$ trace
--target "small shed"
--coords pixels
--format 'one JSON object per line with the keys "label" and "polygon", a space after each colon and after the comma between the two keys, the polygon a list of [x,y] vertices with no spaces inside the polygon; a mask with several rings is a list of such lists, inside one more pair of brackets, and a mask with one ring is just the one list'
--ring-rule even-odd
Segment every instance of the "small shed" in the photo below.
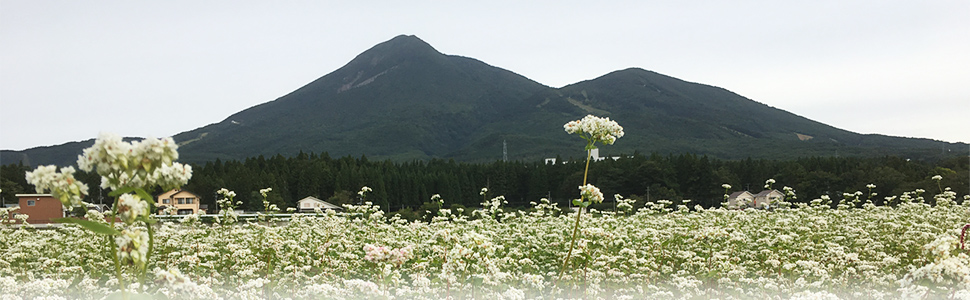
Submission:
{"label": "small shed", "polygon": [[342,207],[335,205],[319,199],[312,196],[307,197],[297,201],[298,212],[314,212],[318,208],[321,210],[327,210],[342,211],[343,209]]}
{"label": "small shed", "polygon": [[16,194],[19,200],[19,209],[14,214],[24,214],[28,215],[27,223],[36,224],[51,223],[51,219],[61,218],[65,217],[65,210],[61,202],[50,194]]}

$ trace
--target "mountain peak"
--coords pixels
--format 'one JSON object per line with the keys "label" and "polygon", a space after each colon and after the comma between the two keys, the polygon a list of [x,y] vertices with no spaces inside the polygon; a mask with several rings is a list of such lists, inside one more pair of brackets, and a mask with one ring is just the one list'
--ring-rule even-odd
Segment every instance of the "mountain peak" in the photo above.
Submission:
{"label": "mountain peak", "polygon": [[416,56],[423,57],[444,56],[429,44],[417,37],[412,35],[399,35],[387,41],[380,43],[360,54],[351,63],[357,62],[361,58],[369,60],[371,64],[375,64],[380,60],[386,57],[394,56],[399,57],[411,57]]}

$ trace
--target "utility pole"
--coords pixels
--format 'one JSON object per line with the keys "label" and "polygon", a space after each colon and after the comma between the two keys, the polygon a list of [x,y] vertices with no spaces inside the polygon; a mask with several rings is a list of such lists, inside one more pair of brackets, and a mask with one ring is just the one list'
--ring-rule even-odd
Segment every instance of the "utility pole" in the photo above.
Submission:
{"label": "utility pole", "polygon": [[507,145],[506,140],[503,140],[503,162],[508,162],[507,147]]}

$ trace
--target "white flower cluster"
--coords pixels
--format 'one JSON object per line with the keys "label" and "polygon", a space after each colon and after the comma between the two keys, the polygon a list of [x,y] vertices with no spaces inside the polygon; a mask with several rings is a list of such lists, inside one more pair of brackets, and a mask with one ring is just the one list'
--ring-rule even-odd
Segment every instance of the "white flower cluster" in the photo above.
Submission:
{"label": "white flower cluster", "polygon": [[176,162],[169,165],[163,165],[155,170],[147,181],[150,185],[152,183],[165,188],[172,188],[182,186],[188,182],[192,175],[192,169],[190,165],[186,165]]}
{"label": "white flower cluster", "polygon": [[774,179],[770,179],[766,180],[764,188],[767,189],[771,189],[772,185],[776,182]]}
{"label": "white flower cluster", "polygon": [[101,133],[92,147],[83,150],[83,154],[78,157],[77,163],[81,170],[88,171],[96,170],[98,174],[102,176],[102,188],[118,189],[122,187],[146,187],[158,185],[166,189],[178,187],[186,183],[191,176],[191,167],[172,162],[178,158],[177,145],[171,137],[160,139],[150,138],[140,141],[124,142],[120,136],[109,133]]}
{"label": "white flower cluster", "polygon": [[624,136],[623,128],[618,123],[607,118],[602,118],[591,115],[587,115],[583,119],[569,122],[564,125],[564,130],[570,134],[577,133],[584,134],[583,138],[588,140],[593,143],[598,142],[612,146],[616,139]]}
{"label": "white flower cluster", "polygon": [[221,295],[215,292],[209,287],[205,285],[200,285],[192,281],[189,277],[185,275],[176,267],[165,270],[158,268],[155,269],[155,282],[160,285],[158,293],[169,299],[222,299]]}
{"label": "white flower cluster", "polygon": [[273,188],[267,188],[259,190],[259,192],[262,196],[262,197],[266,198],[268,193],[273,190],[271,189]]}
{"label": "white flower cluster", "polygon": [[501,195],[481,203],[484,212],[493,217],[505,211],[501,208],[504,204],[508,204],[508,202],[504,196]]}
{"label": "white flower cluster", "polygon": [[365,260],[375,263],[388,263],[397,266],[401,265],[413,258],[413,246],[409,246],[401,248],[396,248],[392,249],[384,246],[378,246],[371,244],[367,244],[362,248],[365,252]]}
{"label": "white flower cluster", "polygon": [[16,211],[19,210],[19,207],[0,207],[0,225],[14,224],[17,221],[11,217],[15,215],[21,215],[19,214],[15,214]]}
{"label": "white flower cluster", "polygon": [[127,224],[133,224],[140,216],[147,216],[149,213],[149,206],[147,202],[142,200],[139,196],[132,194],[124,194],[119,197],[118,212],[120,219]]}
{"label": "white flower cluster", "polygon": [[148,233],[140,228],[129,228],[123,230],[120,235],[115,237],[115,241],[118,246],[118,259],[123,263],[133,265],[139,270],[144,268],[147,262],[147,257],[149,245],[149,237]]}
{"label": "white flower cluster", "polygon": [[582,199],[587,199],[594,203],[602,203],[604,200],[604,196],[600,190],[596,187],[591,184],[587,184],[587,185],[579,187],[581,194]]}
{"label": "white flower cluster", "polygon": [[538,204],[534,201],[529,203],[533,206],[533,212],[530,213],[531,216],[537,217],[550,216],[557,215],[561,213],[561,209],[558,208],[558,203],[551,203],[549,199],[545,198],[541,198]]}
{"label": "white flower cluster", "polygon": [[42,193],[45,191],[50,191],[51,195],[59,200],[66,207],[79,206],[83,205],[82,198],[88,194],[88,186],[74,178],[75,169],[70,166],[61,168],[59,173],[56,170],[56,166],[51,165],[40,166],[31,172],[26,172],[25,177],[28,183],[34,185],[37,192]]}
{"label": "white flower cluster", "polygon": [[236,195],[236,193],[225,188],[221,188],[221,189],[217,191],[218,194],[230,199],[234,198]]}
{"label": "white flower cluster", "polygon": [[926,251],[933,260],[922,267],[911,270],[900,282],[905,287],[923,280],[928,281],[932,284],[944,287],[954,287],[962,289],[970,288],[970,256],[966,251],[962,251],[956,238],[948,234],[945,234],[922,248]]}
{"label": "white flower cluster", "polygon": [[234,202],[235,192],[222,187],[221,189],[217,191],[217,194],[222,195],[224,198],[216,200],[218,206],[219,206],[221,218],[217,218],[218,222],[224,224],[228,224],[235,223],[238,219],[238,215],[234,212],[234,208],[238,205],[243,204],[240,202]]}
{"label": "white flower cluster", "polygon": [[[408,222],[379,216],[377,206],[367,205],[365,218],[356,213],[325,215],[294,215],[288,223],[254,223],[233,227],[185,225],[174,222],[154,224],[152,258],[149,277],[129,288],[148,297],[176,299],[446,299],[523,299],[582,299],[806,299],[817,293],[840,299],[969,299],[970,258],[959,239],[970,214],[970,207],[959,205],[943,206],[912,202],[862,209],[833,210],[829,206],[768,210],[694,209],[680,212],[667,200],[656,200],[628,216],[594,213],[585,219],[596,224],[579,232],[577,260],[566,268],[560,280],[554,279],[569,239],[563,235],[575,226],[560,213],[545,213],[556,207],[546,199],[537,201],[534,214],[506,214],[499,220],[459,216],[438,222]],[[103,237],[69,225],[57,230],[23,230],[0,227],[0,299],[94,299],[117,291],[118,280],[113,279],[112,259],[89,259],[104,250]],[[136,257],[143,257],[145,226],[129,226],[118,240],[122,258],[127,279],[137,278]],[[618,208],[626,201],[616,195]]]}
{"label": "white flower cluster", "polygon": [[366,197],[366,193],[372,192],[372,189],[364,185],[358,193],[359,196],[363,198],[364,197]]}
{"label": "white flower cluster", "polygon": [[624,199],[622,195],[618,194],[614,195],[615,200],[617,203],[616,209],[619,213],[620,212],[628,213],[632,211],[634,206],[632,205],[634,204],[636,200],[634,199]]}

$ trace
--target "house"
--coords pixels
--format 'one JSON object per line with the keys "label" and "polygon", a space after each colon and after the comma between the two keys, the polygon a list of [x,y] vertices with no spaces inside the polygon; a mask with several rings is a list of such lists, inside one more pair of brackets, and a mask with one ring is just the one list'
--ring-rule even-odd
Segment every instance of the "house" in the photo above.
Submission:
{"label": "house", "polygon": [[343,208],[316,198],[312,196],[307,197],[297,201],[298,212],[314,212],[318,208],[321,210],[327,210],[342,211]]}
{"label": "house", "polygon": [[174,189],[157,196],[156,205],[158,208],[158,213],[163,215],[163,211],[169,207],[174,207],[178,215],[196,214],[200,212],[200,197],[195,194],[188,191]]}
{"label": "house", "polygon": [[757,194],[753,194],[747,191],[741,191],[730,194],[728,198],[728,208],[741,208],[745,207],[762,208],[769,208],[775,204],[785,199],[785,197],[783,193],[777,190],[765,190]]}
{"label": "house", "polygon": [[785,199],[785,195],[781,192],[773,189],[774,190],[765,190],[754,195],[753,207],[762,208],[766,208],[771,206]]}
{"label": "house", "polygon": [[754,195],[747,191],[738,191],[740,192],[735,192],[729,195],[728,199],[728,208],[738,208],[742,205],[751,205],[754,201]]}
{"label": "house", "polygon": [[66,216],[66,211],[61,202],[50,194],[16,194],[19,200],[19,209],[14,214],[24,214],[28,215],[27,223],[34,224],[51,223],[51,219],[62,218]]}

